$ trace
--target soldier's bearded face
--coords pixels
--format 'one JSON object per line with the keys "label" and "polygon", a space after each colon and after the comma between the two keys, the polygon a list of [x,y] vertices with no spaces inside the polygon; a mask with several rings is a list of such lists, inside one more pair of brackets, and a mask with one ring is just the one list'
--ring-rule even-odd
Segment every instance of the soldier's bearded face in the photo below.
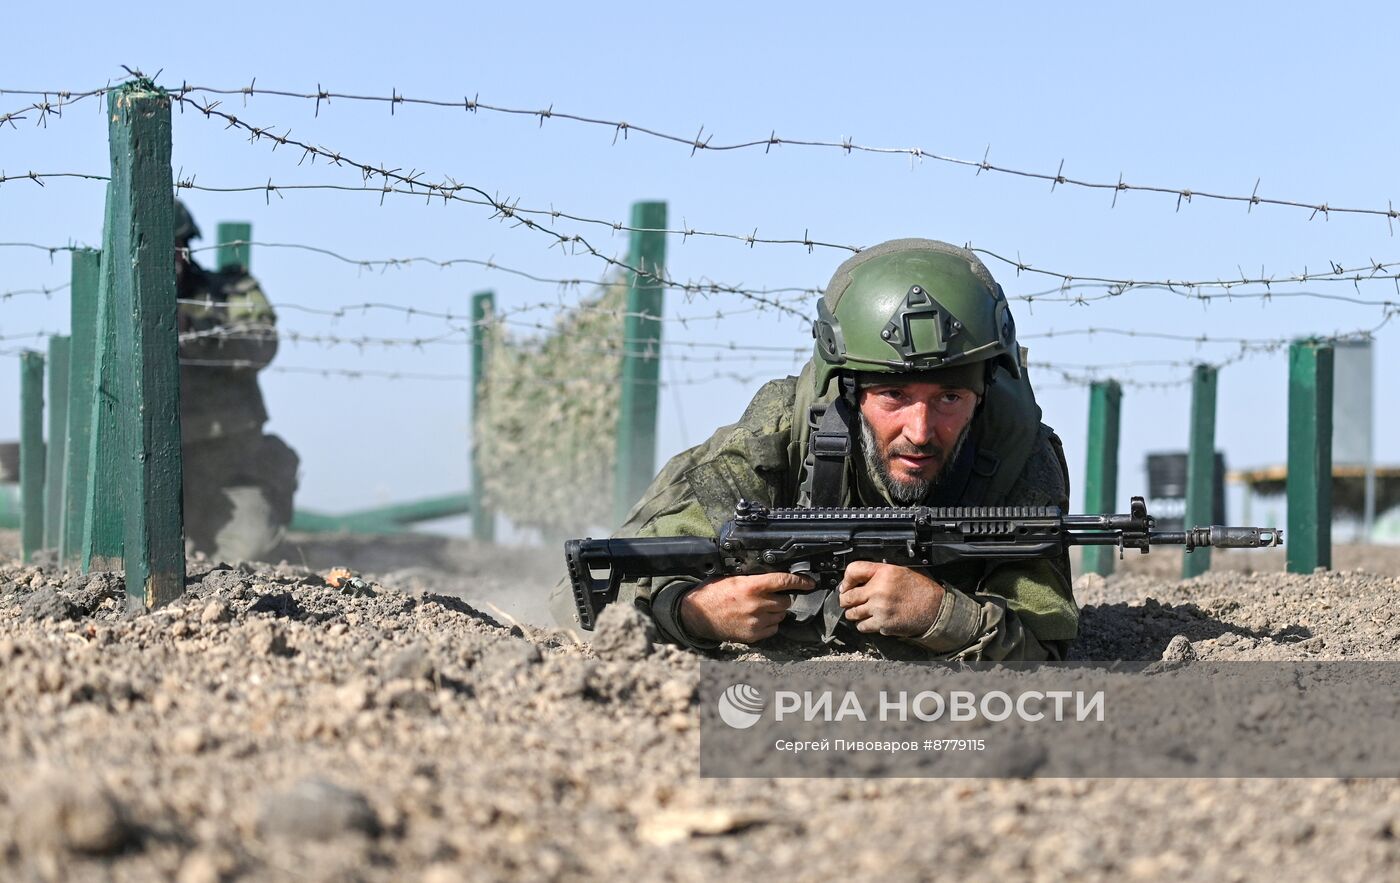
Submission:
{"label": "soldier's bearded face", "polygon": [[956,457],[964,441],[979,398],[971,391],[928,382],[910,382],[868,385],[858,392],[864,455],[868,468],[884,486],[893,501],[901,505],[918,505]]}

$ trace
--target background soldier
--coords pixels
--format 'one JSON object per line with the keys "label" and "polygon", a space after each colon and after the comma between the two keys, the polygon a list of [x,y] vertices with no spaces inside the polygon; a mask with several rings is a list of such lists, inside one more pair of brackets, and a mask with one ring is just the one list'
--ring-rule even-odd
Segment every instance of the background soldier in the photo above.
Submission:
{"label": "background soldier", "polygon": [[[771,506],[1055,506],[1068,510],[1069,479],[1059,438],[1041,421],[1004,293],[978,258],[967,250],[931,240],[904,239],[869,248],[842,264],[825,290],[814,326],[815,354],[799,376],[772,381],[761,388],[737,424],[721,428],[706,442],[671,459],[618,531],[621,536],[714,536],[741,498]],[[930,571],[865,561],[849,564],[839,589],[812,591],[810,579],[786,573],[731,576],[698,583],[693,578],[625,583],[618,599],[648,612],[666,638],[694,648],[713,648],[721,641],[756,642],[777,635],[799,641],[862,646],[894,658],[1061,659],[1077,634],[1078,614],[1071,590],[1068,555],[1054,559],[1030,561],[960,561]],[[572,624],[567,580],[555,594],[555,618]]]}
{"label": "background soldier", "polygon": [[184,468],[184,510],[187,547],[227,562],[261,559],[277,545],[292,517],[299,458],[280,438],[262,432],[268,417],[256,375],[276,354],[275,315],[256,280],[242,266],[207,272],[188,253],[189,244],[201,234],[187,208],[177,199],[175,225],[176,273],[179,302],[181,419]]}

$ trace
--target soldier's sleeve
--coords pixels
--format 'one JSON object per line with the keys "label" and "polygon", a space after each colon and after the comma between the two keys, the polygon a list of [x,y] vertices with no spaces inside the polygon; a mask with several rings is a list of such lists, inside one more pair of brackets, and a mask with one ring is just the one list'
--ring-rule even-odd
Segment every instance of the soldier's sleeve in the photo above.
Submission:
{"label": "soldier's sleeve", "polygon": [[[615,535],[623,537],[716,536],[722,523],[732,517],[735,504],[742,498],[773,505],[788,504],[786,485],[791,474],[789,428],[796,380],[790,378],[769,382],[756,394],[738,423],[720,428],[705,442],[673,457],[661,470]],[[713,646],[684,633],[678,607],[684,594],[699,584],[695,579],[642,580],[622,584],[616,603],[630,603],[652,616],[664,638],[690,648]],[[567,579],[556,588],[552,605],[556,619],[567,625],[568,588]]]}
{"label": "soldier's sleeve", "polygon": [[[904,640],[929,652],[931,656],[972,661],[1038,661],[1063,659],[1078,632],[1078,609],[1072,594],[1068,554],[1062,554],[1054,558],[1034,561],[995,563],[982,570],[974,580],[948,585],[936,620],[923,636]],[[1067,512],[1069,491],[1067,471],[1059,438],[1042,426],[1041,441],[1004,505],[1055,506]]]}
{"label": "soldier's sleeve", "polygon": [[215,278],[212,284],[222,285],[223,299],[205,304],[181,304],[181,320],[182,332],[179,350],[182,361],[228,363],[229,369],[259,371],[271,362],[277,352],[276,317],[258,282],[251,275],[244,274],[231,281]]}

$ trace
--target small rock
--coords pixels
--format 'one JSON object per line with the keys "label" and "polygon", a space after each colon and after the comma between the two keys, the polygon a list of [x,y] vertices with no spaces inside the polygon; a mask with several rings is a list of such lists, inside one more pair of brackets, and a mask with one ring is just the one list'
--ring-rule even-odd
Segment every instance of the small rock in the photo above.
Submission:
{"label": "small rock", "polygon": [[265,656],[271,655],[282,656],[289,656],[292,652],[287,643],[284,631],[278,626],[269,622],[262,622],[255,630],[249,641],[249,647],[255,654]]}
{"label": "small rock", "polygon": [[1085,573],[1074,581],[1073,588],[1076,594],[1085,593],[1092,593],[1103,589],[1106,584],[1106,580],[1102,575],[1095,573]]}
{"label": "small rock", "polygon": [[432,680],[437,672],[425,646],[420,643],[414,643],[399,652],[389,661],[384,670],[384,676],[388,679],[404,679],[416,681]]}
{"label": "small rock", "polygon": [[80,781],[64,778],[35,784],[15,805],[26,808],[19,816],[18,840],[37,852],[63,851],[98,856],[115,854],[136,840],[136,833],[128,818],[125,807],[106,789],[89,780]]}
{"label": "small rock", "polygon": [[422,883],[464,883],[471,878],[466,871],[444,863],[437,863],[428,867],[424,872],[421,879]]}
{"label": "small rock", "polygon": [[430,714],[433,710],[433,699],[430,693],[420,688],[420,683],[408,680],[400,679],[390,681],[381,689],[376,697],[376,702],[382,706],[416,714]]}
{"label": "small rock", "polygon": [[37,620],[71,620],[80,617],[83,611],[67,597],[54,588],[48,587],[39,589],[31,594],[21,605],[21,615],[27,618]]}
{"label": "small rock", "polygon": [[209,602],[202,611],[200,618],[201,623],[208,624],[212,624],[226,622],[229,618],[230,611],[226,602],[216,599]]}
{"label": "small rock", "polygon": [[1161,659],[1165,662],[1182,663],[1197,660],[1199,656],[1191,643],[1185,636],[1178,634],[1172,638],[1163,652]]}
{"label": "small rock", "polygon": [[484,672],[508,672],[538,664],[542,659],[542,654],[537,646],[527,640],[500,640],[483,654],[476,666]]}
{"label": "small rock", "polygon": [[200,726],[188,726],[177,731],[171,739],[171,747],[175,752],[183,754],[197,754],[204,750],[209,744],[208,734]]}
{"label": "small rock", "polygon": [[237,570],[221,567],[208,572],[201,581],[205,592],[209,594],[220,594],[231,595],[236,590],[246,589],[251,582],[247,575]]}
{"label": "small rock", "polygon": [[91,573],[87,576],[82,586],[73,593],[73,601],[88,615],[95,611],[106,601],[120,599],[125,593],[124,574],[100,571]]}
{"label": "small rock", "polygon": [[636,831],[639,839],[656,846],[666,846],[698,836],[711,836],[734,833],[756,825],[765,823],[770,820],[759,813],[718,807],[693,809],[662,809],[641,820]]}
{"label": "small rock", "polygon": [[369,707],[371,692],[369,684],[362,680],[350,682],[336,688],[334,696],[336,705],[347,713],[356,713]]}
{"label": "small rock", "polygon": [[598,618],[592,642],[593,649],[601,658],[611,660],[640,660],[650,655],[655,638],[655,628],[650,618],[630,604],[610,604]]}
{"label": "small rock", "polygon": [[223,850],[198,849],[187,855],[182,863],[176,876],[176,883],[217,883],[230,878],[236,866],[234,859],[229,853]]}
{"label": "small rock", "polygon": [[688,708],[694,699],[695,691],[695,685],[681,678],[674,678],[662,684],[660,694],[663,701],[672,707],[681,710]]}
{"label": "small rock", "polygon": [[380,823],[365,797],[359,792],[343,788],[320,779],[303,779],[288,790],[272,793],[264,797],[260,805],[257,827],[261,836],[301,840],[325,841],[349,834],[376,836],[380,833]]}

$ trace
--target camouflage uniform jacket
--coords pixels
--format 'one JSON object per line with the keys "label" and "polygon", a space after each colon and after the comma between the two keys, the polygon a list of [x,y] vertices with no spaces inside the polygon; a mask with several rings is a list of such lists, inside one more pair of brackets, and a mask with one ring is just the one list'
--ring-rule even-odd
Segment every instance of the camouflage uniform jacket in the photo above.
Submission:
{"label": "camouflage uniform jacket", "polygon": [[[718,429],[708,441],[673,458],[660,472],[617,534],[621,536],[714,536],[741,497],[771,506],[794,506],[798,500],[808,434],[806,414],[813,399],[810,363],[800,376],[771,381],[759,390],[738,423]],[[1038,660],[1063,658],[1078,629],[1078,612],[1071,591],[1068,555],[1029,562],[959,562],[926,571],[947,588],[935,622],[924,635],[914,639],[859,634],[847,623],[843,639],[895,658],[953,658],[969,660]],[[1028,381],[1016,381],[1000,370],[972,424],[967,446],[996,453],[993,478],[982,486],[980,500],[938,500],[938,504],[1056,506],[1068,509],[1068,474],[1059,438],[1042,422]],[[680,598],[696,584],[693,580],[643,581],[623,585],[619,601],[633,603],[653,616],[661,632],[676,643],[699,648],[713,647],[684,633],[679,612]],[[851,458],[848,506],[889,506],[894,505],[867,473],[858,450]],[[797,639],[790,616],[778,634]]]}
{"label": "camouflage uniform jacket", "polygon": [[[182,431],[184,445],[251,432],[260,432],[268,417],[256,375],[276,354],[275,315],[257,281],[241,269],[211,273],[191,264],[186,284],[182,287],[178,312]],[[225,363],[204,366],[200,362]]]}

